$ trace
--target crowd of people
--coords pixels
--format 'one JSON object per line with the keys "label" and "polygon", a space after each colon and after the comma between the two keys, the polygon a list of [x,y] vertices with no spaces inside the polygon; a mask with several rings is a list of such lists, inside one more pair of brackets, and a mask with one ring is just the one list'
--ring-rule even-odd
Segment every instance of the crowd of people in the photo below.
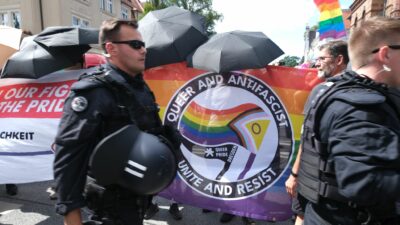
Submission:
{"label": "crowd of people", "polygon": [[[313,88],[304,107],[304,121],[299,149],[289,177],[285,184],[287,192],[293,199],[293,212],[296,216],[295,224],[315,225],[328,224],[382,224],[393,225],[400,224],[400,209],[397,203],[400,196],[400,54],[400,20],[390,18],[376,17],[364,21],[352,30],[348,41],[332,41],[320,46],[314,65],[322,82]],[[107,64],[89,74],[85,74],[71,87],[71,92],[64,105],[64,112],[60,122],[55,142],[54,174],[57,197],[56,212],[64,217],[64,225],[84,224],[80,209],[87,205],[93,214],[85,224],[91,224],[95,221],[101,224],[142,225],[144,219],[151,219],[159,210],[157,203],[153,201],[152,195],[136,193],[116,182],[108,185],[99,184],[92,174],[90,160],[96,145],[126,125],[135,124],[139,130],[162,138],[172,152],[179,150],[180,138],[164,126],[158,114],[159,108],[152,92],[144,80],[142,73],[145,68],[146,49],[136,21],[111,19],[103,22],[100,28],[99,42],[107,56]],[[181,220],[183,216],[178,203],[171,202],[169,211],[174,220]],[[223,213],[219,222],[226,223],[232,220],[236,215]],[[17,186],[6,185],[8,194],[17,195]],[[243,217],[244,224],[255,224],[254,220]],[[87,183],[87,176],[91,179],[90,189]],[[352,69],[347,70],[349,62]],[[203,208],[204,213],[211,212]]]}

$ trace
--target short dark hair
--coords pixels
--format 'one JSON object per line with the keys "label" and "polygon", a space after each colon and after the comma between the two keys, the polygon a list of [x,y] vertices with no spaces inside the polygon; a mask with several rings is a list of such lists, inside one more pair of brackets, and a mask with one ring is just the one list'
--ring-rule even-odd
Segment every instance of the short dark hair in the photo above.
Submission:
{"label": "short dark hair", "polygon": [[112,18],[112,19],[105,20],[100,27],[99,36],[99,43],[102,47],[102,48],[105,52],[105,45],[104,45],[106,41],[111,41],[115,39],[119,32],[121,25],[125,25],[130,26],[136,29],[138,28],[138,24],[136,20],[125,20]]}
{"label": "short dark hair", "polygon": [[349,50],[353,68],[359,68],[371,62],[373,54],[370,54],[374,48],[378,48],[384,45],[389,45],[397,42],[399,38],[400,34],[400,20],[396,18],[382,17],[371,17],[361,22],[360,25],[352,29],[349,39]]}
{"label": "short dark hair", "polygon": [[348,48],[347,42],[342,40],[334,40],[336,41],[331,41],[324,44],[319,47],[319,50],[327,49],[330,55],[331,55],[336,58],[337,57],[342,54],[344,63],[347,65],[349,61]]}

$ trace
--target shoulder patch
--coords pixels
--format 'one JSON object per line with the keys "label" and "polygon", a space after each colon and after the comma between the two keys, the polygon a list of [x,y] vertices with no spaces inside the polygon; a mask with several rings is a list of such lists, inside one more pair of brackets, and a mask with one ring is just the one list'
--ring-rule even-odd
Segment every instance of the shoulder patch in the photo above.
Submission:
{"label": "shoulder patch", "polygon": [[74,97],[71,102],[71,108],[76,112],[80,112],[84,111],[87,107],[88,105],[88,101],[85,97],[81,96],[76,96],[78,97]]}
{"label": "shoulder patch", "polygon": [[333,98],[343,100],[350,103],[366,105],[383,103],[386,99],[386,97],[379,92],[375,90],[362,88],[350,88],[339,92],[339,93],[333,95]]}

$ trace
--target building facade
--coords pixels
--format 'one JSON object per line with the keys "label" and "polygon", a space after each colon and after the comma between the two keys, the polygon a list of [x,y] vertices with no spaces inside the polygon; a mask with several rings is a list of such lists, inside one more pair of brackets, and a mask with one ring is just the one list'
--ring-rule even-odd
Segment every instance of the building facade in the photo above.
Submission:
{"label": "building facade", "polygon": [[137,17],[138,13],[144,11],[139,0],[0,0],[0,25],[5,25],[18,28],[32,32],[33,34],[37,34],[47,27],[54,26],[72,26],[91,27],[98,28],[103,20],[110,18],[118,18],[129,19]]}
{"label": "building facade", "polygon": [[374,16],[399,17],[400,19],[400,0],[355,0],[351,6],[350,5],[351,15],[349,18],[351,22],[351,27],[357,26],[362,19],[369,18]]}

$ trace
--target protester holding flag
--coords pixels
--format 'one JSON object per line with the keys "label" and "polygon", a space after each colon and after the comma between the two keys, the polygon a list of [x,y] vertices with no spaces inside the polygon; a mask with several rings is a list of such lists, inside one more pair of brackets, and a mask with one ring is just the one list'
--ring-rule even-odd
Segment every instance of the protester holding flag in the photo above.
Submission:
{"label": "protester holding flag", "polygon": [[364,21],[352,31],[349,41],[349,54],[353,70],[327,80],[327,89],[312,102],[305,119],[303,132],[301,141],[303,148],[298,176],[298,192],[309,201],[306,207],[304,219],[304,225],[337,224],[400,224],[396,210],[396,203],[400,196],[400,118],[400,94],[398,89],[400,85],[400,68],[399,64],[400,56],[400,21],[396,19],[375,17]]}

